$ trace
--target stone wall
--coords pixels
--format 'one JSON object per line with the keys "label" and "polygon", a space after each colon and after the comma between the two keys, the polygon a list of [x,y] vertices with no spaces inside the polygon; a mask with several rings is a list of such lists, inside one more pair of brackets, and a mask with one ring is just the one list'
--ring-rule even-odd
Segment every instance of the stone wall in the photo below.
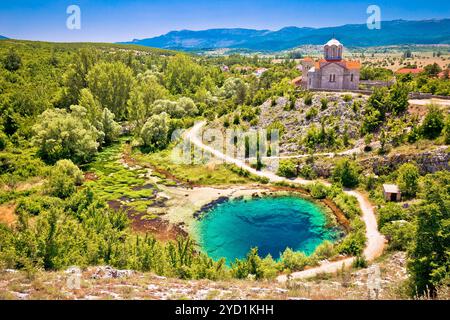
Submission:
{"label": "stone wall", "polygon": [[442,170],[449,170],[450,153],[446,149],[442,148],[434,151],[425,151],[420,153],[406,154],[396,154],[385,156],[379,156],[370,158],[360,161],[360,165],[365,169],[371,169],[376,175],[387,174],[395,170],[404,163],[414,163],[419,167],[421,174],[432,173]]}
{"label": "stone wall", "polygon": [[[413,163],[418,166],[421,174],[433,173],[437,171],[446,170],[450,170],[450,152],[447,151],[447,147],[436,150],[410,154],[396,154],[385,156],[376,156],[358,161],[359,165],[366,171],[374,172],[377,175],[383,175],[388,174],[394,171],[404,163]],[[319,177],[328,178],[331,176],[333,168],[332,164],[328,162],[323,162],[317,159],[312,166],[313,169]],[[306,164],[304,163],[300,163],[299,169]]]}

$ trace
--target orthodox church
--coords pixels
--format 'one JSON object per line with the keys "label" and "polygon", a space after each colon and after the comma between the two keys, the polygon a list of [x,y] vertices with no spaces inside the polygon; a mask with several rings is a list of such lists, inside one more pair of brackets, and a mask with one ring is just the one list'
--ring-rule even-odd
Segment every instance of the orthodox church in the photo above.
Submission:
{"label": "orthodox church", "polygon": [[324,45],[324,58],[317,61],[307,58],[303,60],[302,65],[303,74],[302,79],[302,86],[308,89],[354,90],[359,89],[360,73],[360,68],[361,66],[359,61],[343,60],[343,46],[337,39],[332,39]]}

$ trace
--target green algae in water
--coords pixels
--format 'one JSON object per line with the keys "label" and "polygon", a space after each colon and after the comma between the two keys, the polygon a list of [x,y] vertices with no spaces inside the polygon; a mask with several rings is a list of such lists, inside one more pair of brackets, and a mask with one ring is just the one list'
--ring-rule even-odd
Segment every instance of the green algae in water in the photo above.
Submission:
{"label": "green algae in water", "polygon": [[301,251],[308,255],[314,252],[315,248],[325,240],[335,241],[338,236],[335,230],[326,227],[326,217],[321,207],[310,201],[294,196],[282,196],[278,197],[267,197],[248,200],[241,199],[231,200],[217,205],[206,214],[199,223],[199,235],[201,248],[211,257],[215,259],[226,258],[228,264],[238,258],[244,258],[252,247],[258,247],[260,257],[271,253],[273,258],[278,259],[283,251],[288,247],[296,251]]}

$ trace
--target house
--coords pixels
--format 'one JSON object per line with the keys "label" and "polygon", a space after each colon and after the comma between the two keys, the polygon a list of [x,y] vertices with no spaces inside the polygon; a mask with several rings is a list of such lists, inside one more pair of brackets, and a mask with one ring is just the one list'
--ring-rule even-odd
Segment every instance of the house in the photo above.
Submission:
{"label": "house", "polygon": [[254,73],[255,76],[259,77],[269,69],[265,68],[258,68]]}
{"label": "house", "polygon": [[441,79],[449,79],[450,77],[450,69],[445,69],[447,70],[444,70],[438,74],[438,77]]}
{"label": "house", "polygon": [[401,191],[400,191],[398,186],[393,184],[383,184],[383,189],[384,197],[386,201],[400,201],[401,199]]}
{"label": "house", "polygon": [[297,77],[292,80],[291,79],[291,84],[292,84],[296,87],[298,87],[302,85],[302,76],[298,76],[300,77]]}
{"label": "house", "polygon": [[396,71],[396,74],[419,74],[423,72],[424,70],[425,69],[415,68],[403,68]]}
{"label": "house", "polygon": [[343,46],[337,39],[332,39],[324,45],[324,58],[318,61],[315,61],[310,58],[304,59],[302,63],[303,75],[303,86],[308,89],[348,90],[356,90],[359,88],[360,76],[360,71],[361,65],[359,61],[343,60]]}

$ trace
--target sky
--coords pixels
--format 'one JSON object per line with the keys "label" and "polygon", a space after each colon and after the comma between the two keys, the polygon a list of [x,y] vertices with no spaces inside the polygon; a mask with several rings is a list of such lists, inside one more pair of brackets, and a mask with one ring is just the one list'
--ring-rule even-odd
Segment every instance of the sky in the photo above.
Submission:
{"label": "sky", "polygon": [[[220,0],[101,0],[97,1],[93,0],[0,0],[0,35],[17,39],[68,42],[86,41],[93,42],[116,42],[153,37],[175,30],[201,30],[213,28],[244,28],[277,30],[287,26],[310,27],[321,27],[336,26],[345,24],[366,23],[368,16],[366,10],[369,5],[378,5],[381,10],[381,19],[386,21],[395,19],[414,20],[450,18],[450,0],[376,0],[366,1],[362,0],[344,1],[334,0]],[[70,5],[77,5],[80,9],[80,29],[69,30],[65,24],[70,15],[66,11]]]}

